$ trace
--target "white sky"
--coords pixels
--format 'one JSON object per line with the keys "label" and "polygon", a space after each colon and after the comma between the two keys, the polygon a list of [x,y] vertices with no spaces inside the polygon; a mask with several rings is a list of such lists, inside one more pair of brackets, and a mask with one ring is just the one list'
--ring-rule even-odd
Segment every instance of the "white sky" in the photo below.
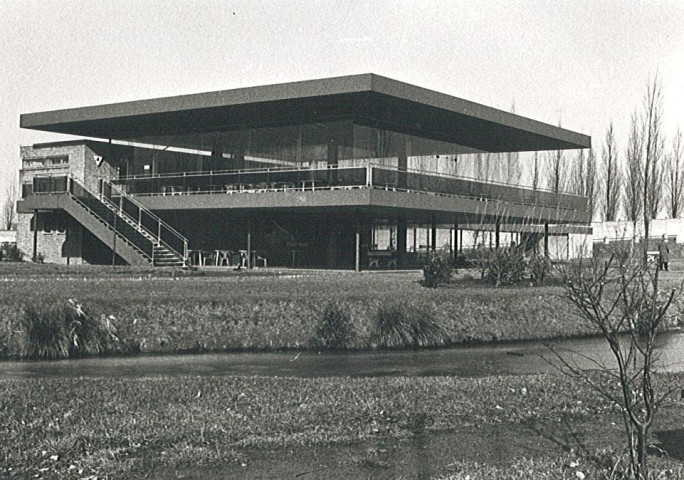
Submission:
{"label": "white sky", "polygon": [[22,113],[351,74],[370,72],[506,110],[515,102],[516,113],[590,135],[599,151],[609,122],[615,123],[619,149],[623,152],[632,111],[640,105],[648,81],[658,70],[665,91],[665,131],[670,137],[678,124],[684,128],[684,1],[649,0],[430,1],[332,0],[328,1],[76,0],[0,0],[0,204],[9,179],[17,175],[20,145],[69,138],[52,134],[19,129],[19,117]]}

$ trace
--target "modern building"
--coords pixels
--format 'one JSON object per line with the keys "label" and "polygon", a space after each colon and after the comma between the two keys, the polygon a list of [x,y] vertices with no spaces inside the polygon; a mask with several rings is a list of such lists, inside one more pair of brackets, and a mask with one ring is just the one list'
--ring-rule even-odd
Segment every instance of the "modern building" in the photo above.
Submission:
{"label": "modern building", "polygon": [[190,262],[235,263],[353,269],[419,265],[429,250],[448,245],[454,255],[458,248],[460,225],[491,225],[497,245],[502,225],[514,225],[519,240],[543,243],[549,232],[589,225],[584,197],[465,177],[459,173],[459,159],[505,152],[520,152],[590,148],[590,137],[489,107],[372,74],[358,75],[21,115],[21,127],[80,136],[89,139],[22,147],[22,199],[18,204],[18,245],[29,254],[42,253],[46,261],[64,263],[128,263],[134,265],[180,265]]}

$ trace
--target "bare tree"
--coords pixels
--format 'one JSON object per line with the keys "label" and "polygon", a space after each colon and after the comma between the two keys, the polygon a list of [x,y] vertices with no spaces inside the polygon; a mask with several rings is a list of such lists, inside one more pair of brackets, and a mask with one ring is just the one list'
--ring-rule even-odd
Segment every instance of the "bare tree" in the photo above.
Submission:
{"label": "bare tree", "polygon": [[562,149],[547,153],[546,160],[546,164],[547,188],[555,193],[560,193],[565,190],[567,178],[567,167]]}
{"label": "bare tree", "polygon": [[637,112],[633,112],[631,122],[631,129],[626,152],[625,178],[623,202],[623,208],[626,219],[630,220],[635,225],[641,219],[643,207],[643,133]]}
{"label": "bare tree", "polygon": [[636,257],[613,255],[608,262],[591,261],[589,265],[582,262],[566,271],[566,287],[569,299],[583,317],[593,324],[607,342],[615,362],[614,366],[605,365],[587,357],[597,368],[598,373],[582,369],[554,350],[563,371],[584,381],[597,392],[619,407],[623,420],[630,458],[629,478],[644,479],[648,478],[647,448],[650,429],[659,406],[673,390],[668,390],[657,395],[653,377],[657,355],[655,351],[656,336],[667,319],[667,313],[678,292],[674,289],[665,294],[659,288],[658,268],[643,263]]}
{"label": "bare tree", "polygon": [[593,220],[596,210],[596,204],[597,190],[596,186],[597,174],[595,154],[593,149],[589,149],[586,159],[586,171],[585,188],[584,193],[587,198],[587,210],[590,215],[590,220]]}
{"label": "bare tree", "polygon": [[[520,156],[518,152],[506,152],[503,165],[504,171],[501,179],[506,183],[511,184],[518,184],[522,175],[522,170],[520,160]],[[515,103],[513,103],[510,112],[515,114]]]}
{"label": "bare tree", "polygon": [[[661,203],[662,159],[663,148],[662,129],[663,102],[662,85],[658,74],[648,86],[643,105],[644,109],[642,120],[643,122],[644,144],[643,181],[643,207],[644,235],[646,240],[649,238],[651,220],[656,218],[659,212]],[[644,241],[644,263],[647,258],[648,242]]]}
{"label": "bare tree", "polygon": [[475,160],[475,174],[477,179],[482,180],[492,180],[491,175],[491,156],[492,154],[488,152],[478,153],[477,152]]}
{"label": "bare tree", "polygon": [[579,150],[577,156],[573,159],[569,181],[570,192],[578,195],[586,195],[586,163],[583,149]]}
{"label": "bare tree", "polygon": [[534,152],[532,171],[532,187],[536,192],[540,187],[540,160],[539,155],[537,151]]}
{"label": "bare tree", "polygon": [[612,221],[616,220],[619,205],[621,184],[620,172],[618,166],[618,157],[612,121],[606,133],[602,156],[603,164],[602,176],[603,180],[603,219],[606,221]]}
{"label": "bare tree", "polygon": [[7,186],[5,193],[5,200],[2,206],[1,215],[2,214],[0,227],[6,230],[10,230],[15,222],[16,214],[16,203],[18,198],[17,184],[12,180]]}
{"label": "bare tree", "polygon": [[682,131],[678,128],[672,143],[672,149],[667,157],[666,166],[666,181],[668,189],[667,210],[670,218],[678,218],[681,214],[684,190],[683,165],[684,159],[683,152],[684,146],[682,143]]}

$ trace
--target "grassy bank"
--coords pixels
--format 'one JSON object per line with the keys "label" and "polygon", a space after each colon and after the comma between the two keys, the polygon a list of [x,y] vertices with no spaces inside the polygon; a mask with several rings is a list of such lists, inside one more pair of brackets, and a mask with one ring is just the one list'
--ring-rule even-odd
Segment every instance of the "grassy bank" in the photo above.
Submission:
{"label": "grassy bank", "polygon": [[[496,435],[523,431],[528,440],[528,453],[544,470],[568,457],[563,448],[587,448],[571,454],[589,468],[599,468],[590,455],[604,447],[610,451],[620,446],[618,415],[608,403],[564,376],[540,375],[475,379],[445,378],[331,378],[327,379],[166,377],[135,379],[33,378],[0,381],[3,400],[0,410],[0,429],[4,436],[0,446],[0,477],[25,478],[41,473],[42,478],[81,478],[92,474],[104,478],[135,478],[150,470],[197,471],[219,467],[225,471],[249,467],[254,457],[285,448],[314,448],[391,438],[406,439],[443,432],[497,431]],[[662,416],[664,424],[681,424],[681,401],[671,399]],[[481,464],[470,464],[471,471],[495,471],[501,467],[501,458],[479,456]],[[541,452],[537,446],[545,438],[555,438],[557,446]],[[605,431],[618,432],[611,438],[605,438]],[[466,460],[460,463],[454,465],[469,466]],[[565,438],[564,428],[572,429]],[[462,458],[457,451],[453,458]]]}
{"label": "grassy bank", "polygon": [[319,325],[332,304],[348,317],[351,328],[345,347],[355,349],[371,348],[377,342],[372,333],[379,312],[418,312],[421,318],[429,318],[444,331],[450,344],[573,336],[593,333],[589,325],[569,313],[562,287],[556,286],[533,288],[528,286],[497,288],[462,279],[440,289],[428,289],[420,286],[421,273],[354,274],[350,273],[282,273],[267,271],[218,275],[159,270],[154,272],[132,269],[46,267],[41,275],[39,265],[12,266],[10,271],[2,271],[7,266],[0,264],[0,289],[4,301],[0,306],[0,354],[16,355],[20,350],[22,328],[20,320],[27,305],[61,305],[76,298],[93,318],[110,317],[119,335],[137,350],[145,352],[206,351],[245,349],[321,348],[326,343],[321,341]]}

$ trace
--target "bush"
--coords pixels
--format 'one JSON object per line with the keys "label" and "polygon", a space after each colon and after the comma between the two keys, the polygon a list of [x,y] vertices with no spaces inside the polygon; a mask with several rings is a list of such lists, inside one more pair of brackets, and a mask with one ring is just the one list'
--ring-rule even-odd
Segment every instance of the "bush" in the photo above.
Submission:
{"label": "bush", "polygon": [[356,337],[356,332],[347,313],[342,308],[339,304],[331,304],[326,309],[316,328],[316,334],[315,343],[328,348],[347,348],[352,345]]}
{"label": "bush", "polygon": [[543,285],[551,272],[553,266],[550,260],[544,255],[533,255],[528,264],[528,269],[531,280],[536,285]]}
{"label": "bush", "polygon": [[120,350],[121,343],[116,334],[116,330],[109,318],[103,317],[99,320],[95,320],[84,312],[80,304],[72,299],[67,305],[42,304],[30,304],[25,307],[21,324],[23,333],[21,353],[22,357],[34,359],[51,359],[72,358],[89,354],[96,354]]}
{"label": "bush", "polygon": [[490,250],[480,250],[478,257],[478,264],[480,268],[482,277],[488,282],[497,286],[517,284],[528,278],[537,286],[544,284],[552,269],[552,263],[546,256],[533,254],[530,258],[526,258],[522,247],[511,246],[513,247]]}
{"label": "bush", "polygon": [[525,272],[525,264],[523,249],[516,247],[504,248],[492,250],[488,258],[485,273],[485,277],[487,281],[498,286],[518,283],[523,280]]}
{"label": "bush", "polygon": [[379,308],[376,314],[371,336],[372,342],[382,347],[392,348],[403,347],[428,347],[448,344],[450,340],[444,328],[435,321],[433,312],[425,308],[418,308],[406,305],[384,305]]}
{"label": "bush", "polygon": [[25,255],[23,251],[17,247],[17,245],[13,243],[3,243],[1,248],[0,259],[10,262],[22,262]]}
{"label": "bush", "polygon": [[430,288],[436,288],[441,285],[449,282],[452,274],[452,270],[445,251],[431,253],[427,264],[424,266],[423,271],[424,276],[423,285]]}

